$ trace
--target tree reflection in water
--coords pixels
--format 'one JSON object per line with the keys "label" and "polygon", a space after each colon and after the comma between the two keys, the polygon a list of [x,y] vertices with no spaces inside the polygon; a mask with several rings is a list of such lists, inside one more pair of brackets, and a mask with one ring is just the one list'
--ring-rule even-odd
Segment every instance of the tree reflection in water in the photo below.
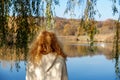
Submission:
{"label": "tree reflection in water", "polygon": [[[104,48],[99,46],[100,45],[96,45],[94,48],[94,52],[90,51],[90,46],[87,44],[78,44],[80,45],[76,44],[65,44],[63,47],[63,51],[64,49],[65,55],[66,53],[68,57],[78,57],[87,56],[91,56],[98,55],[103,53],[103,55],[105,55],[107,59],[113,59],[113,56],[110,54],[112,54],[112,50],[111,46],[108,46]],[[19,65],[18,67],[20,61],[23,61],[21,60],[25,61],[26,64],[27,56],[27,51],[26,53],[25,49],[19,49],[21,48],[17,49],[16,48],[16,47],[11,48],[7,47],[4,47],[0,48],[0,59],[2,60],[11,61],[11,63],[14,61],[17,63],[15,64],[17,68],[18,69],[19,69]]]}
{"label": "tree reflection in water", "polygon": [[120,32],[120,26],[119,21],[120,20],[116,21],[115,25],[116,23],[116,26],[115,33],[113,45],[113,50],[115,62],[115,70],[116,76],[116,80],[120,80],[120,59],[119,61],[120,57],[119,59],[120,53],[119,49],[120,51],[120,44],[119,46],[120,40],[120,34],[119,36]]}
{"label": "tree reflection in water", "polygon": [[[25,61],[24,62],[26,66],[27,54],[27,53],[25,49],[19,49],[21,48],[17,49],[15,48],[17,47],[10,47],[6,46],[8,47],[1,47],[0,50],[0,61],[1,65],[0,66],[1,66],[5,67],[2,65],[9,65],[11,73],[12,71],[13,73],[13,70],[14,66],[16,70],[18,73],[21,67],[20,64],[21,61]],[[5,61],[8,63],[3,62]]]}
{"label": "tree reflection in water", "polygon": [[[88,44],[64,44],[63,49],[65,53],[66,53],[68,57],[79,57],[88,56],[101,55],[101,54],[105,56],[108,60],[110,60],[114,59],[115,61],[115,71],[117,80],[119,80],[120,78],[120,59],[119,55],[120,53],[118,52],[114,53],[114,55],[113,57],[112,46],[111,48],[112,44],[104,44],[107,46],[103,47],[100,47],[99,44],[95,44],[94,51],[94,52],[89,51],[90,48]],[[25,49],[16,49],[16,47],[11,47],[13,48],[7,47],[4,47],[0,48],[0,66],[6,64],[2,61],[8,61],[9,63],[10,70],[11,72],[15,71],[12,69],[16,68],[16,71],[19,72],[19,70],[20,70],[22,66],[20,64],[21,61],[24,61],[25,64],[24,64],[26,67],[27,53],[26,51],[25,53]],[[116,49],[115,51],[119,51],[120,49]]]}
{"label": "tree reflection in water", "polygon": [[120,80],[120,66],[119,55],[120,54],[116,53],[115,60],[115,70],[116,76],[116,80]]}
{"label": "tree reflection in water", "polygon": [[119,47],[119,43],[114,44],[116,45],[114,54],[115,64],[115,70],[116,76],[116,80],[120,80],[120,59],[119,55],[120,57]]}

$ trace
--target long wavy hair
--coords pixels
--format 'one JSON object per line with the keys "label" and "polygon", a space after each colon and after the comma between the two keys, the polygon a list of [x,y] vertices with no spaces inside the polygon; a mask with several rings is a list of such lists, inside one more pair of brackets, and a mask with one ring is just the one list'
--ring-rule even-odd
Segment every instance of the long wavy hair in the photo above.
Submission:
{"label": "long wavy hair", "polygon": [[59,55],[63,57],[64,58],[66,58],[66,56],[63,52],[57,39],[56,35],[52,32],[45,31],[41,31],[37,37],[32,44],[32,45],[29,51],[30,59],[30,60],[35,61],[35,60],[39,60],[43,57],[42,56],[50,53]]}

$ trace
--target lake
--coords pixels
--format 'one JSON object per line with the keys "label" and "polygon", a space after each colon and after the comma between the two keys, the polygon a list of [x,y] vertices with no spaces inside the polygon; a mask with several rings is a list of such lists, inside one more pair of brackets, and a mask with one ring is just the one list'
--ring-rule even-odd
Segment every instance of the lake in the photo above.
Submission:
{"label": "lake", "polygon": [[[63,47],[64,52],[68,55],[66,62],[67,66],[68,76],[69,80],[120,80],[120,60],[119,55],[120,53],[113,53],[113,48],[112,44],[103,43],[95,44],[95,46],[91,49],[89,45],[87,44],[77,44],[73,43],[75,44],[65,44]],[[0,49],[0,80],[25,80],[26,74],[26,63],[27,65],[26,56],[27,58],[26,53],[25,53],[21,50],[17,50],[14,48],[5,47]]]}

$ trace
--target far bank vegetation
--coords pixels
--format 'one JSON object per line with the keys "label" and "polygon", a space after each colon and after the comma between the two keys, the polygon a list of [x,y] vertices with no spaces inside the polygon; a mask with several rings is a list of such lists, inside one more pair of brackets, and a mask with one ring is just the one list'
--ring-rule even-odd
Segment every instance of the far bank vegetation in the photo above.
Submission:
{"label": "far bank vegetation", "polygon": [[[83,41],[89,40],[89,38],[87,34],[81,25],[81,20],[79,19],[68,19],[57,17],[56,16],[55,21],[54,30],[57,35],[58,36],[62,36],[66,37],[65,36],[69,39],[76,40],[76,37],[78,37],[78,41],[81,40],[81,41],[85,40]],[[104,41],[109,42],[113,41],[114,36],[116,27],[115,24],[115,20],[109,19],[108,19],[104,21],[95,21],[95,25],[97,29],[96,32],[96,34],[94,38],[95,41]],[[40,29],[45,26],[45,19],[43,18],[33,17],[29,17],[28,21],[29,23],[29,34],[31,35],[30,40],[31,40],[36,33],[39,32]],[[18,28],[15,22],[13,24],[12,19],[10,19],[10,21],[8,23],[8,32],[11,32],[13,28],[13,31],[16,32],[17,28]],[[8,34],[8,37],[10,37],[9,39],[11,38]],[[12,18],[11,16],[10,18]],[[83,39],[84,38],[86,39]]]}

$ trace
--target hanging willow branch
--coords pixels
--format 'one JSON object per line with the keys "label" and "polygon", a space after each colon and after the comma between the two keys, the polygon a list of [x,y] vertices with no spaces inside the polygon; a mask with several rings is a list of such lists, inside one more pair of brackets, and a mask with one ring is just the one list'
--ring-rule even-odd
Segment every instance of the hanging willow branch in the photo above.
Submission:
{"label": "hanging willow branch", "polygon": [[[90,38],[91,44],[93,44],[94,35],[96,34],[96,30],[95,21],[94,22],[96,13],[99,13],[96,7],[97,0],[68,0],[67,2],[67,6],[65,12],[65,13],[69,13],[70,11],[70,13],[73,17],[75,8],[78,4],[79,8],[82,4],[82,7],[85,1],[86,3],[86,4],[85,8],[82,9],[81,10],[85,9],[84,10],[83,17],[82,16],[80,27],[82,27]],[[79,32],[81,28],[79,28],[78,30]],[[83,11],[79,12],[81,13]],[[79,14],[81,15],[83,14],[81,14]]]}
{"label": "hanging willow branch", "polygon": [[46,10],[45,14],[46,18],[46,29],[49,29],[47,30],[52,29],[54,28],[54,24],[55,10],[55,5],[59,5],[59,0],[45,0],[46,4]]}
{"label": "hanging willow branch", "polygon": [[97,10],[95,7],[96,7],[96,4],[97,0],[87,0],[86,2],[86,6],[83,17],[83,20],[81,20],[82,22],[81,21],[82,26],[85,30],[87,34],[90,38],[90,45],[93,46],[94,39],[94,35],[95,35],[97,30],[96,29],[95,20],[94,16],[95,17]]}
{"label": "hanging willow branch", "polygon": [[[115,72],[117,77],[116,78],[116,79],[120,79],[120,70],[119,63],[120,65],[119,60],[120,46],[120,22],[119,24],[120,20],[120,0],[112,0],[113,4],[112,6],[113,14],[114,15],[118,14],[118,16],[119,14],[118,19],[115,23],[115,30],[114,39],[113,46],[113,50],[115,61]],[[117,6],[118,4],[118,8]]]}
{"label": "hanging willow branch", "polygon": [[[114,40],[114,44],[115,52],[118,53],[119,53],[119,47],[120,49],[119,44],[120,38],[119,40],[120,36],[120,23],[119,25],[120,19],[120,0],[112,0],[113,4],[112,5],[113,15],[117,15],[118,13],[119,17],[118,15],[118,19],[115,23],[115,27],[116,25],[115,30]],[[117,6],[118,6],[118,7],[117,8]]]}
{"label": "hanging willow branch", "polygon": [[9,5],[10,4],[9,0],[0,0],[0,46],[4,46],[3,45],[8,43],[6,43],[7,41],[7,27],[8,27],[7,23],[8,19]]}
{"label": "hanging willow branch", "polygon": [[51,29],[51,21],[53,16],[51,8],[52,2],[52,0],[49,0],[45,3],[47,3],[46,6],[46,25],[47,23],[46,29]]}
{"label": "hanging willow branch", "polygon": [[73,16],[75,16],[74,9],[75,11],[75,7],[77,3],[77,0],[68,0],[67,3],[67,4],[64,14],[67,13],[71,12],[70,13],[71,18]]}
{"label": "hanging willow branch", "polygon": [[[9,29],[14,29],[13,30],[14,33],[12,33],[16,38],[14,42],[16,43],[14,44],[21,44],[21,45],[16,45],[19,47],[23,47],[28,45],[23,45],[22,44],[26,44],[29,38],[29,35],[34,31],[35,33],[36,29],[36,27],[32,28],[34,26],[37,24],[37,28],[38,30],[38,26],[41,27],[45,27],[45,29],[52,29],[54,26],[54,20],[53,16],[55,16],[55,5],[59,5],[59,0],[1,0],[0,3],[0,23],[1,21],[0,26],[0,43],[1,45],[6,43],[7,37],[9,33],[8,31],[9,28],[8,25],[7,25],[9,21],[12,23],[9,24],[13,24],[12,28]],[[31,24],[33,26],[30,28]],[[30,29],[34,29],[35,29],[35,31],[33,30]],[[9,20],[8,22],[8,18]],[[9,30],[10,31],[12,30]],[[16,34],[18,35],[15,35]]]}

